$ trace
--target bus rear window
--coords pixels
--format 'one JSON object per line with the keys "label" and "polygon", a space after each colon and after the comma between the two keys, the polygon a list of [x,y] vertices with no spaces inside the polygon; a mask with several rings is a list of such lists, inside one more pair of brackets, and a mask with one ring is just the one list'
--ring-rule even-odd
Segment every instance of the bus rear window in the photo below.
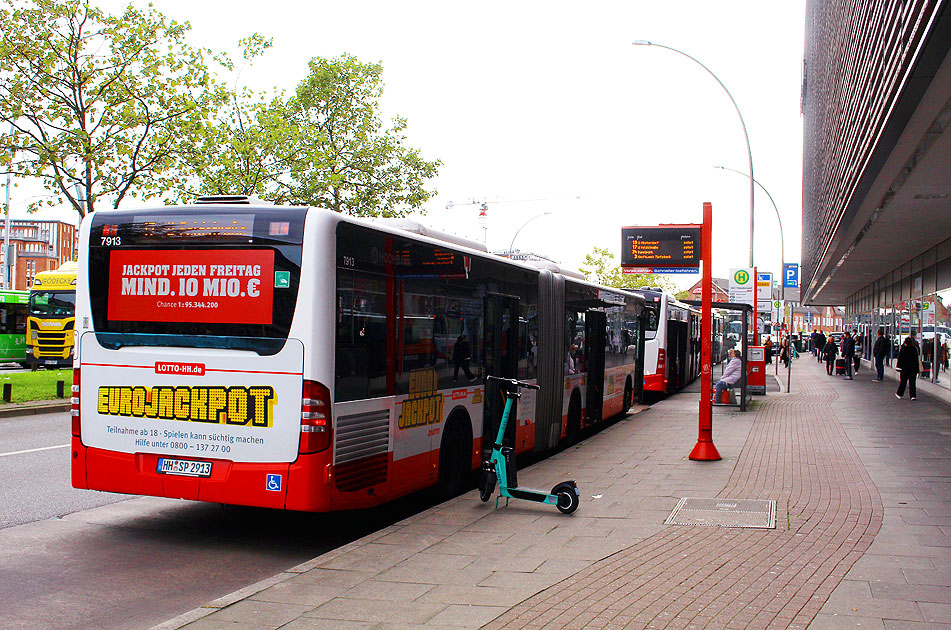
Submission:
{"label": "bus rear window", "polygon": [[90,230],[89,259],[91,309],[97,337],[103,346],[154,345],[250,349],[264,355],[279,352],[287,338],[295,308],[298,290],[305,208],[251,208],[220,214],[195,214],[196,208],[182,208],[141,213],[103,213],[95,218]]}
{"label": "bus rear window", "polygon": [[646,338],[650,339],[654,338],[658,329],[659,321],[660,302],[647,302],[645,305],[645,311],[646,317],[645,328]]}

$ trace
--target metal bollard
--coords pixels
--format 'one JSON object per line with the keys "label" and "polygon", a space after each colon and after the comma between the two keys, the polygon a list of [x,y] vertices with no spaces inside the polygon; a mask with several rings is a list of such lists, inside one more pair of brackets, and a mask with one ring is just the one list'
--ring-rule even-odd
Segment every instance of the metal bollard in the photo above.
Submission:
{"label": "metal bollard", "polygon": [[65,394],[64,395],[65,389],[65,380],[58,380],[56,384],[56,394],[57,398],[64,398]]}
{"label": "metal bollard", "polygon": [[3,394],[2,394],[4,402],[11,402],[12,396],[12,384],[8,383],[3,383]]}

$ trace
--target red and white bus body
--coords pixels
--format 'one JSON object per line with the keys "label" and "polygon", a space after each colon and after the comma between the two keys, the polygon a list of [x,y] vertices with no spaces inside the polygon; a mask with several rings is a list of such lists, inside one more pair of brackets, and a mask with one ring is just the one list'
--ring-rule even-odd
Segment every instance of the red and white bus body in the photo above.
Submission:
{"label": "red and white bus body", "polygon": [[699,376],[700,358],[701,319],[699,310],[681,302],[663,292],[643,289],[639,291],[645,296],[645,313],[644,390],[666,394],[675,393]]}
{"label": "red and white bus body", "polygon": [[[533,380],[543,389],[524,392],[507,440],[520,452],[550,450],[579,429],[626,410],[638,393],[635,375],[643,298],[636,294],[598,286],[454,243],[319,209],[214,203],[131,211],[97,211],[82,222],[77,300],[77,354],[73,397],[72,484],[79,488],[308,511],[344,510],[372,506],[438,483],[452,490],[479,464],[486,436],[493,436],[502,408],[501,393],[483,384],[487,374]],[[581,372],[565,374],[566,357],[579,321],[586,321]],[[454,352],[467,341],[468,353]]]}

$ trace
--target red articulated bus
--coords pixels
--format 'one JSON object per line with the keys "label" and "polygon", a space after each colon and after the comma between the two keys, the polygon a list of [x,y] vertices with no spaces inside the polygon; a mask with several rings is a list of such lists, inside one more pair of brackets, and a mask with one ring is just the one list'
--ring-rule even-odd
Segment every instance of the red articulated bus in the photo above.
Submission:
{"label": "red articulated bus", "polygon": [[412,230],[313,208],[272,206],[239,198],[214,198],[192,205],[141,210],[101,210],[86,217],[81,227],[71,456],[73,485],[78,488],[307,511],[365,508],[436,484],[448,493],[459,491],[492,442],[502,411],[502,394],[483,381],[488,374],[534,381],[542,390],[523,394],[507,441],[520,452],[545,452],[609,417],[626,412],[639,392],[643,297],[635,293],[594,285],[555,269],[545,269],[488,254],[481,245],[403,224]]}

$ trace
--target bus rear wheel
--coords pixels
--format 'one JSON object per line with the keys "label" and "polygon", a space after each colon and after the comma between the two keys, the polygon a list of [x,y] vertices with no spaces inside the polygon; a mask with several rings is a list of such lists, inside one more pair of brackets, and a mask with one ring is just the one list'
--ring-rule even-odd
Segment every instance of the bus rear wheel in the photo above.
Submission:
{"label": "bus rear wheel", "polygon": [[632,384],[630,379],[628,379],[625,385],[623,401],[623,408],[622,413],[625,414],[628,412],[633,405],[633,389]]}
{"label": "bus rear wheel", "polygon": [[574,444],[579,438],[581,426],[581,408],[580,395],[575,391],[572,396],[569,406],[567,420],[566,443],[568,445]]}
{"label": "bus rear wheel", "polygon": [[463,490],[470,472],[469,459],[469,448],[465,433],[458,422],[449,425],[441,444],[439,454],[439,478],[437,484],[437,490],[440,497],[449,498],[456,496]]}

